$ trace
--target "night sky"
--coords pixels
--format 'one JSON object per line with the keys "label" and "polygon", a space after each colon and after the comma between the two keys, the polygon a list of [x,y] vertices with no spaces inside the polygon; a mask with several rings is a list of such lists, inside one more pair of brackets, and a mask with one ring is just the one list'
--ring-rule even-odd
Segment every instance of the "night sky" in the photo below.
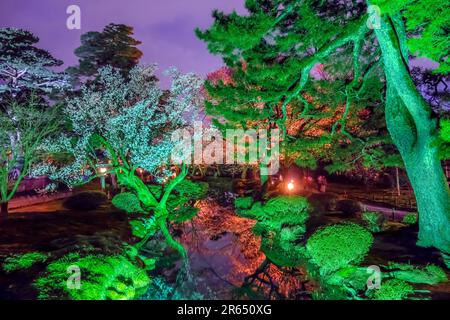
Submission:
{"label": "night sky", "polygon": [[[77,64],[77,59],[73,52],[80,44],[80,34],[90,31],[100,31],[109,23],[122,23],[134,27],[135,31],[134,37],[143,43],[138,47],[144,54],[140,63],[159,63],[161,71],[171,66],[177,66],[182,72],[194,72],[202,76],[222,66],[221,58],[209,54],[204,43],[196,38],[194,31],[195,27],[205,28],[212,24],[211,11],[216,8],[226,12],[234,10],[244,13],[243,0],[89,0],[0,0],[0,27],[13,27],[27,29],[39,37],[40,41],[37,46],[48,50],[57,58],[65,62],[65,67]],[[66,10],[69,5],[78,5],[81,10],[81,30],[69,30],[66,26],[66,21],[68,17]],[[162,79],[165,86],[168,83]]]}

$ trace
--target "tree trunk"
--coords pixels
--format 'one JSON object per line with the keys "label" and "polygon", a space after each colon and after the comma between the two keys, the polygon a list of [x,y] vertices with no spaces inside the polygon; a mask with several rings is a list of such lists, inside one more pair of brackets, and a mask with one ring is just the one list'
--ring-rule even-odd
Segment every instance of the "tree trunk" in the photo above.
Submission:
{"label": "tree trunk", "polygon": [[6,220],[8,216],[8,202],[2,202],[1,204],[0,215],[0,219],[2,220]]}
{"label": "tree trunk", "polygon": [[387,83],[386,104],[386,121],[389,132],[403,159],[407,173],[415,194],[419,215],[419,245],[427,247],[433,246],[446,253],[450,253],[450,193],[438,155],[438,149],[433,143],[436,137],[437,125],[431,114],[431,109],[417,90],[411,78],[407,65],[407,58],[401,49],[403,45],[397,42],[399,38],[392,20],[383,18],[381,22],[381,29],[374,29],[382,51],[382,56]]}

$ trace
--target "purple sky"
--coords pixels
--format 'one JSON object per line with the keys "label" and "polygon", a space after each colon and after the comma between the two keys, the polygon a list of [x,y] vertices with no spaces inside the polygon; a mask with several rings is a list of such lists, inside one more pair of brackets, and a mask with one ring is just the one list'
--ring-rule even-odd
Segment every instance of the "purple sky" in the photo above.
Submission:
{"label": "purple sky", "polygon": [[[139,47],[144,54],[141,63],[159,63],[161,71],[171,66],[176,66],[183,72],[194,72],[203,76],[210,72],[215,70],[222,65],[221,59],[209,54],[204,43],[196,38],[193,30],[197,27],[204,28],[208,27],[212,22],[211,11],[216,8],[228,12],[235,10],[242,13],[244,0],[99,0],[0,0],[0,27],[12,27],[23,28],[31,31],[40,38],[39,47],[49,50],[55,57],[64,61],[66,66],[77,64],[77,59],[73,52],[80,44],[80,35],[88,31],[99,31],[109,23],[123,23],[135,28],[135,38],[143,42]],[[66,10],[69,5],[78,5],[81,10],[81,30],[67,30],[66,25],[67,16]],[[166,86],[166,81],[161,78]]]}

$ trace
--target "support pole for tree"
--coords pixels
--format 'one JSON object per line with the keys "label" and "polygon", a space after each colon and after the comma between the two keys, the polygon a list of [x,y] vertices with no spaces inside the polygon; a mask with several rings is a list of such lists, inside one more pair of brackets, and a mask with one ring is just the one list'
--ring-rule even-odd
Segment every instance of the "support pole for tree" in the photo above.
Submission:
{"label": "support pole for tree", "polygon": [[399,168],[397,167],[395,168],[396,176],[396,182],[397,196],[399,197],[401,196],[401,192],[399,176]]}

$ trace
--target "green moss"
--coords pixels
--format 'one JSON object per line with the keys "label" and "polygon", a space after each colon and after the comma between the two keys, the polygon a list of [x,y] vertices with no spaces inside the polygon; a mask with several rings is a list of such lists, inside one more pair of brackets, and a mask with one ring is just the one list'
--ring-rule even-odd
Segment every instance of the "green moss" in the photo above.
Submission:
{"label": "green moss", "polygon": [[37,252],[31,252],[29,253],[14,255],[5,259],[3,266],[3,270],[8,273],[20,270],[27,269],[33,266],[34,264],[44,262],[48,259],[48,255],[43,253]]}
{"label": "green moss", "polygon": [[142,209],[140,202],[138,198],[135,194],[129,192],[125,192],[117,195],[112,199],[112,203],[115,207],[124,211],[131,214],[132,213],[142,213],[146,212]]}
{"label": "green moss", "polygon": [[363,261],[373,242],[373,237],[369,231],[359,225],[352,223],[331,225],[320,229],[313,234],[308,240],[306,245],[307,253],[310,258],[312,263],[316,264],[320,269],[322,275],[331,273],[349,265],[356,265]]}
{"label": "green moss", "polygon": [[405,224],[412,225],[414,225],[418,223],[418,214],[416,213],[407,213],[403,218],[402,222]]}
{"label": "green moss", "polygon": [[381,284],[381,288],[374,292],[373,297],[376,300],[404,300],[408,298],[408,296],[414,293],[414,289],[413,286],[402,280],[396,279],[389,279]]}
{"label": "green moss", "polygon": [[[46,270],[33,284],[39,292],[38,299],[61,299],[84,300],[127,300],[136,298],[143,293],[151,281],[144,270],[138,267],[126,258],[122,256],[114,256],[92,255],[81,257],[76,253],[71,253],[49,264]],[[67,283],[68,279],[71,274],[68,270],[70,266],[75,266],[80,269],[81,281],[81,285],[80,289],[69,289]]]}
{"label": "green moss", "polygon": [[376,212],[371,212],[367,211],[362,213],[362,219],[365,223],[367,228],[372,232],[374,233],[381,232],[385,227],[385,217],[382,213]]}

